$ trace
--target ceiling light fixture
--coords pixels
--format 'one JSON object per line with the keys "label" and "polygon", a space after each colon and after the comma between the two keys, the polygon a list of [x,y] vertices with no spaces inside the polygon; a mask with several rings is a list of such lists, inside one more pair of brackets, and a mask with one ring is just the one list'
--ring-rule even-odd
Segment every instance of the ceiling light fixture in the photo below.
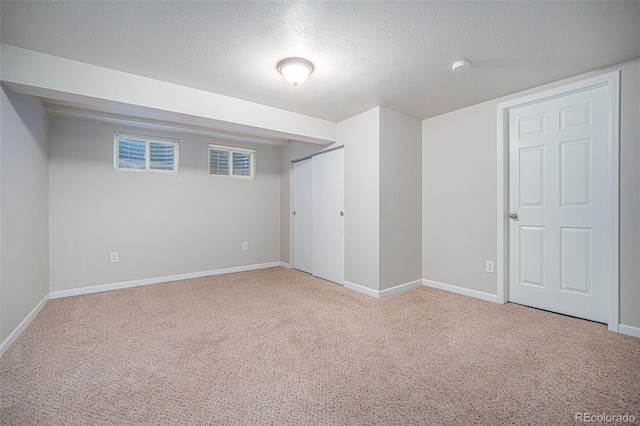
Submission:
{"label": "ceiling light fixture", "polygon": [[297,86],[305,81],[314,69],[313,64],[307,60],[300,58],[288,58],[283,60],[278,64],[277,69],[281,73],[285,80],[295,86]]}
{"label": "ceiling light fixture", "polygon": [[459,73],[464,72],[470,69],[471,64],[468,60],[464,59],[456,62],[452,65],[452,68],[451,68],[454,73]]}

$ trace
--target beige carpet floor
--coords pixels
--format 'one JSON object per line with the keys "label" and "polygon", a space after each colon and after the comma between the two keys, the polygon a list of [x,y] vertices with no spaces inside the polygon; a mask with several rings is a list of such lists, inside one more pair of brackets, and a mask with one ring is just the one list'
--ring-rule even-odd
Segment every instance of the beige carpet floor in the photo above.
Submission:
{"label": "beige carpet floor", "polygon": [[499,305],[424,287],[377,300],[297,271],[274,268],[51,300],[0,361],[1,425],[246,424],[400,425],[404,424],[465,425],[531,424],[540,425],[574,424],[575,413],[635,414],[637,425],[640,417],[640,339],[609,332],[603,325],[515,305]]}

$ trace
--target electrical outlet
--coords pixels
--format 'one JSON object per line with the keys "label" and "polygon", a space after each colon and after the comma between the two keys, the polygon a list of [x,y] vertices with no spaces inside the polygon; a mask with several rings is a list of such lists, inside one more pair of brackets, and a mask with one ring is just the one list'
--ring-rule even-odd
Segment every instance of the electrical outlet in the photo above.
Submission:
{"label": "electrical outlet", "polygon": [[242,245],[242,250],[247,250],[248,248],[248,242],[243,242]]}
{"label": "electrical outlet", "polygon": [[111,252],[110,255],[110,262],[113,263],[118,262],[118,252]]}
{"label": "electrical outlet", "polygon": [[485,271],[488,273],[495,273],[494,262],[495,261],[491,261],[487,260],[485,266]]}

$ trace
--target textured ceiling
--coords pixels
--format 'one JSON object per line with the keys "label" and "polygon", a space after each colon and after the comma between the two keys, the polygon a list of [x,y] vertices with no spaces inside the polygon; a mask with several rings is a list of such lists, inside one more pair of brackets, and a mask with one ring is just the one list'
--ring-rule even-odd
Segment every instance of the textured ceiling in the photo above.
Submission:
{"label": "textured ceiling", "polygon": [[[510,2],[323,2],[211,2],[21,2],[1,1],[0,39],[2,43],[141,75],[335,121],[339,121],[379,105],[423,119],[514,92],[640,56],[640,1]],[[276,71],[277,62],[289,56],[301,56],[315,63],[315,71],[306,83],[296,88],[287,84]],[[451,64],[462,57],[472,61],[472,69],[466,73],[452,74]]]}

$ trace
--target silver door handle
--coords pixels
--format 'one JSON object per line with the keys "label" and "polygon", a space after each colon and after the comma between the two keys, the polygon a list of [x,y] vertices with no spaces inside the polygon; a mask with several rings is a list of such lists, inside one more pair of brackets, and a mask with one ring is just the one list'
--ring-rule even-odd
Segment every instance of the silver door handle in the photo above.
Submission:
{"label": "silver door handle", "polygon": [[511,219],[516,220],[518,217],[517,213],[513,212],[509,213],[508,217]]}

